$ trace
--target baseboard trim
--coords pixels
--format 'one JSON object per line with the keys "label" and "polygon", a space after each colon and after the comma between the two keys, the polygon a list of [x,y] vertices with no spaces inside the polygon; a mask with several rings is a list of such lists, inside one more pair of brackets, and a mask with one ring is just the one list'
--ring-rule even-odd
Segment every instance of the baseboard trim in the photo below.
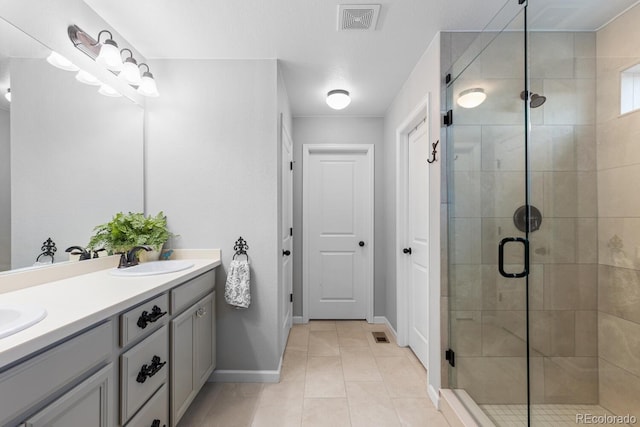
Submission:
{"label": "baseboard trim", "polygon": [[428,392],[430,399],[431,397],[432,402],[436,408],[436,409],[441,410],[440,403],[440,395],[438,391],[430,384],[429,384],[428,388]]}
{"label": "baseboard trim", "polygon": [[280,380],[283,360],[283,356],[281,356],[277,370],[215,370],[208,380],[209,382],[232,383],[278,383]]}
{"label": "baseboard trim", "polygon": [[390,323],[386,316],[374,316],[374,324],[383,324],[387,326],[387,327],[396,339],[397,339],[397,333]]}
{"label": "baseboard trim", "polygon": [[307,322],[304,322],[304,318],[301,316],[293,316],[292,319],[292,323],[295,324],[303,324]]}

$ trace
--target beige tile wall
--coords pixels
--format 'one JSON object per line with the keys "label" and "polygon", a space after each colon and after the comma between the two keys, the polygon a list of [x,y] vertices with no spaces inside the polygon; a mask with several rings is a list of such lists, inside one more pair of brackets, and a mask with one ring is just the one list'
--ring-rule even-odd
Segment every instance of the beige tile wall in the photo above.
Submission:
{"label": "beige tile wall", "polygon": [[640,62],[640,6],[636,6],[597,32],[597,101],[596,120],[598,205],[598,285],[597,299],[599,404],[615,414],[640,416],[640,198],[637,191],[640,178],[640,111],[620,116],[619,74],[623,69]]}

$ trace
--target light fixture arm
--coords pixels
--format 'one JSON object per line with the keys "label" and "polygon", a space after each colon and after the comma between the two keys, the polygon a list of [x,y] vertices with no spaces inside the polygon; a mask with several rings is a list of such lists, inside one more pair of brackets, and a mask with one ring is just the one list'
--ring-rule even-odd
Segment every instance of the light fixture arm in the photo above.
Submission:
{"label": "light fixture arm", "polygon": [[109,39],[113,40],[113,36],[111,32],[107,30],[103,30],[98,33],[97,40],[95,44],[91,44],[94,46],[99,44],[100,42],[100,37],[103,33],[107,33],[109,36],[108,40]]}
{"label": "light fixture arm", "polygon": [[129,53],[129,58],[133,58],[133,53],[130,49],[126,48],[124,48],[120,50],[120,52],[121,54],[126,51]]}
{"label": "light fixture arm", "polygon": [[150,70],[149,66],[145,63],[140,63],[138,66],[139,68],[143,66],[145,66],[147,68],[146,72],[150,72]]}

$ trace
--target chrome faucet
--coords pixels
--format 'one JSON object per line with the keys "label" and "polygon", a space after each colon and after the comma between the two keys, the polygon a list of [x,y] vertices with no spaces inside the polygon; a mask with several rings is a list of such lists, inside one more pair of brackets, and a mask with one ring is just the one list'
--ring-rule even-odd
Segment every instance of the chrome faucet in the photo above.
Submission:
{"label": "chrome faucet", "polygon": [[141,245],[140,246],[136,246],[127,252],[123,252],[122,251],[118,268],[125,268],[133,266],[138,265],[138,261],[137,254],[140,250],[150,251],[153,249],[149,246]]}

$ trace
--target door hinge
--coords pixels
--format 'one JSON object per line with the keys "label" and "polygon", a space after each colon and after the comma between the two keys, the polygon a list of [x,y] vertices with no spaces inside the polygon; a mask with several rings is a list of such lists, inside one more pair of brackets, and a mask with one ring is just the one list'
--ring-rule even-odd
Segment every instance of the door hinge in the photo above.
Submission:
{"label": "door hinge", "polygon": [[526,0],[519,0],[519,4],[521,5],[521,4],[525,3]]}
{"label": "door hinge", "polygon": [[450,83],[452,78],[451,74],[446,74],[445,79],[445,83],[448,84]]}
{"label": "door hinge", "polygon": [[290,169],[292,172],[293,168],[293,161],[288,162],[290,163]]}
{"label": "door hinge", "polygon": [[292,226],[289,230],[289,235],[292,236],[293,236],[293,230]]}
{"label": "door hinge", "polygon": [[447,349],[445,352],[445,358],[449,363],[452,367],[455,367],[455,352],[451,349]]}
{"label": "door hinge", "polygon": [[444,125],[449,126],[451,126],[453,123],[453,115],[452,110],[448,110],[444,116]]}
{"label": "door hinge", "polygon": [[293,300],[293,295],[294,294],[290,293],[290,301],[292,304]]}

